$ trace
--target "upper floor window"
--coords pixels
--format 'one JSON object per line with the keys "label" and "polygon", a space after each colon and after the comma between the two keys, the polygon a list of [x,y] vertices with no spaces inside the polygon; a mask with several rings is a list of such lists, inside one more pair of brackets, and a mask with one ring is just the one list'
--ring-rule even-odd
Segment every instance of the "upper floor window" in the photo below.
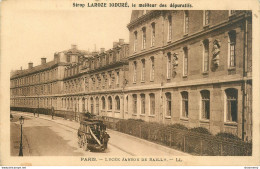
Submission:
{"label": "upper floor window", "polygon": [[138,34],[136,30],[134,33],[134,52],[138,51],[137,50],[137,36]]}
{"label": "upper floor window", "polygon": [[171,110],[172,105],[171,98],[171,93],[167,93],[165,94],[166,100],[166,116],[170,117],[172,113],[172,108]]}
{"label": "upper floor window", "polygon": [[154,57],[151,57],[150,60],[151,60],[151,64],[150,75],[150,81],[154,81],[155,65],[154,64]]}
{"label": "upper floor window", "polygon": [[133,63],[133,81],[135,84],[136,81],[136,77],[137,79],[136,75],[137,77],[137,63],[135,60]]}
{"label": "upper floor window", "polygon": [[141,96],[141,114],[145,114],[145,95],[143,94],[139,95]]}
{"label": "upper floor window", "polygon": [[182,109],[181,110],[182,112],[181,113],[182,117],[188,118],[189,113],[188,102],[188,92],[184,91],[182,93],[181,91],[182,101],[182,105],[181,103]]}
{"label": "upper floor window", "polygon": [[167,54],[167,79],[170,79],[171,75],[171,64],[172,66],[171,61],[172,63],[171,58],[171,54],[169,51]]}
{"label": "upper floor window", "polygon": [[187,76],[188,74],[188,48],[186,47],[184,48],[183,49],[184,55],[183,66],[184,64],[183,69],[183,76]]}
{"label": "upper floor window", "polygon": [[168,16],[168,41],[171,41],[172,39],[172,16]]}
{"label": "upper floor window", "polygon": [[204,26],[208,25],[209,23],[209,10],[204,10],[203,13],[203,22]]}
{"label": "upper floor window", "polygon": [[142,64],[141,77],[141,81],[144,82],[145,80],[145,59],[143,59],[141,60]]}
{"label": "upper floor window", "polygon": [[238,95],[238,90],[233,88],[230,88],[225,90],[226,98],[226,110],[225,108],[226,120],[228,122],[237,122],[238,110],[238,105],[237,101]]}
{"label": "upper floor window", "polygon": [[229,32],[229,51],[228,56],[229,54],[228,61],[229,61],[228,66],[231,67],[235,67],[236,65],[236,55],[235,51],[236,41],[236,31],[233,30]]}
{"label": "upper floor window", "polygon": [[146,27],[143,27],[142,30],[142,49],[145,49],[146,47]]}
{"label": "upper floor window", "polygon": [[155,23],[152,23],[151,26],[151,47],[155,46]]}
{"label": "upper floor window", "polygon": [[119,72],[116,72],[116,83],[118,86],[119,82]]}
{"label": "upper floor window", "polygon": [[209,120],[210,118],[210,92],[207,90],[203,90],[199,93],[201,93],[201,118],[204,119]]}
{"label": "upper floor window", "polygon": [[209,40],[207,39],[203,41],[203,72],[208,72],[209,68]]}
{"label": "upper floor window", "polygon": [[185,11],[184,14],[184,34],[188,34],[189,28],[189,15],[188,11]]}

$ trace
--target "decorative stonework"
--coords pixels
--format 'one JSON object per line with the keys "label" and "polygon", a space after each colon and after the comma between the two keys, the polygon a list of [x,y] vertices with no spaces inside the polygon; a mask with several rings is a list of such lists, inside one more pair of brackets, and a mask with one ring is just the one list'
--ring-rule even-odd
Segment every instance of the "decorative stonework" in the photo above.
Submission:
{"label": "decorative stonework", "polygon": [[178,61],[178,53],[174,53],[172,54],[173,58],[173,77],[175,77],[177,73]]}
{"label": "decorative stonework", "polygon": [[213,44],[213,48],[212,52],[213,54],[213,58],[212,58],[214,66],[217,67],[219,66],[219,57],[220,49],[221,45],[220,40],[216,39],[217,40],[214,40]]}

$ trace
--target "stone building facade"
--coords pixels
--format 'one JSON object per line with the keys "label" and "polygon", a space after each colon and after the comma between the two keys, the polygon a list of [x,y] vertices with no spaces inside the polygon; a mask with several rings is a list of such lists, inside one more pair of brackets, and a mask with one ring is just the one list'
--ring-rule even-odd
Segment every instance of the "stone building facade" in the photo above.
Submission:
{"label": "stone building facade", "polygon": [[[114,43],[112,49],[106,51],[102,49],[98,52],[88,53],[77,50],[71,50],[57,54],[57,58],[45,65],[22,71],[11,77],[11,102],[13,107],[26,106],[35,106],[35,99],[40,98],[40,106],[54,105],[57,110],[71,110],[77,112],[89,111],[95,114],[109,117],[142,119],[146,121],[163,123],[167,124],[180,123],[189,127],[205,127],[215,134],[219,132],[230,132],[246,140],[251,140],[252,136],[252,16],[250,11],[198,11],[176,11],[172,10],[166,11],[156,11],[134,10],[130,22],[127,26],[129,30],[129,45],[120,40]],[[35,80],[26,80],[43,73],[46,71],[54,73],[55,80],[43,81],[35,84]],[[24,95],[24,91],[34,90],[29,88],[40,84],[47,92],[43,93]],[[67,60],[60,59],[57,64],[58,56]],[[52,87],[56,89],[48,89]]]}

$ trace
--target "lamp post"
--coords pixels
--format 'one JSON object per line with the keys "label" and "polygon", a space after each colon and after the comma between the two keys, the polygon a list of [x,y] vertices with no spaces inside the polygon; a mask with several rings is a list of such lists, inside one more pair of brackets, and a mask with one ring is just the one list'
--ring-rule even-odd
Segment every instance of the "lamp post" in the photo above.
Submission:
{"label": "lamp post", "polygon": [[22,126],[24,123],[24,119],[22,115],[19,119],[21,126],[21,134],[20,147],[19,156],[23,156],[23,151],[22,138]]}

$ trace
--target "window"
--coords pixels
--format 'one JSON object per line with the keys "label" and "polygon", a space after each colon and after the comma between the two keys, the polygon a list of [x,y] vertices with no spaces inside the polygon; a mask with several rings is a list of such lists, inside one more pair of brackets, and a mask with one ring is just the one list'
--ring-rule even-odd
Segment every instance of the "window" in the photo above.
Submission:
{"label": "window", "polygon": [[184,34],[188,34],[189,26],[189,15],[188,11],[185,11],[184,14]]}
{"label": "window", "polygon": [[101,98],[102,102],[102,109],[105,110],[106,108],[105,97],[104,96]]}
{"label": "window", "polygon": [[119,85],[119,72],[116,72],[116,84]]}
{"label": "window", "polygon": [[167,54],[167,79],[170,79],[171,75],[171,64],[172,66],[171,61],[171,54],[169,51]]}
{"label": "window", "polygon": [[152,23],[151,26],[151,47],[155,46],[155,23]]}
{"label": "window", "polygon": [[171,108],[172,107],[171,104],[172,106],[171,101],[171,93],[167,93],[165,94],[166,98],[166,116],[169,117],[170,117],[172,113]]}
{"label": "window", "polygon": [[143,59],[141,60],[142,64],[141,77],[141,81],[144,82],[145,80],[145,59]]}
{"label": "window", "polygon": [[133,82],[136,83],[136,80],[137,76],[136,78],[137,74],[137,63],[135,60],[133,63]]}
{"label": "window", "polygon": [[70,55],[68,55],[67,58],[67,62],[70,62]]}
{"label": "window", "polygon": [[82,111],[85,112],[85,98],[82,98]]}
{"label": "window", "polygon": [[204,46],[203,51],[203,72],[208,72],[209,70],[209,40],[207,39],[203,41],[203,48]]}
{"label": "window", "polygon": [[152,92],[150,95],[149,93],[150,99],[150,115],[155,115],[155,96]]}
{"label": "window", "polygon": [[142,29],[142,49],[145,49],[146,47],[146,29],[144,26]]}
{"label": "window", "polygon": [[182,112],[182,117],[188,118],[189,113],[188,110],[188,92],[184,91],[185,92],[181,92],[182,100],[182,110],[181,108]]}
{"label": "window", "polygon": [[209,120],[210,118],[210,92],[208,90],[204,90],[200,92],[201,94],[201,118],[204,119]]}
{"label": "window", "polygon": [[184,58],[183,63],[184,61],[183,66],[184,64],[183,69],[183,76],[187,76],[188,72],[188,50],[186,46],[183,50],[184,52]]}
{"label": "window", "polygon": [[168,16],[168,41],[171,41],[172,39],[172,16]]}
{"label": "window", "polygon": [[108,98],[108,106],[109,110],[112,110],[112,97],[110,95]]}
{"label": "window", "polygon": [[150,75],[150,81],[154,81],[154,74],[155,70],[154,61],[154,57],[150,57],[152,58],[149,60],[151,60],[151,64]]}
{"label": "window", "polygon": [[225,90],[226,96],[226,121],[229,122],[237,122],[237,112],[238,114],[237,105],[237,101],[238,93],[237,89],[229,88],[231,89],[227,89]]}
{"label": "window", "polygon": [[236,37],[236,31],[233,30],[229,32],[229,60],[228,58],[229,62],[229,68],[231,67],[235,67],[236,65],[236,57],[235,53]]}
{"label": "window", "polygon": [[145,114],[145,95],[143,94],[139,95],[141,96],[141,114]]}
{"label": "window", "polygon": [[133,114],[137,114],[137,95],[135,94],[133,94]]}
{"label": "window", "polygon": [[137,36],[138,34],[136,30],[134,33],[134,52],[138,51],[137,50]]}
{"label": "window", "polygon": [[116,105],[116,110],[120,110],[120,100],[119,96],[117,96],[115,97]]}
{"label": "window", "polygon": [[203,22],[204,26],[208,25],[209,23],[209,10],[204,10],[203,13]]}
{"label": "window", "polygon": [[110,72],[108,79],[108,83],[109,87],[111,86],[111,82],[112,76]]}
{"label": "window", "polygon": [[126,110],[128,113],[128,96],[126,96]]}

